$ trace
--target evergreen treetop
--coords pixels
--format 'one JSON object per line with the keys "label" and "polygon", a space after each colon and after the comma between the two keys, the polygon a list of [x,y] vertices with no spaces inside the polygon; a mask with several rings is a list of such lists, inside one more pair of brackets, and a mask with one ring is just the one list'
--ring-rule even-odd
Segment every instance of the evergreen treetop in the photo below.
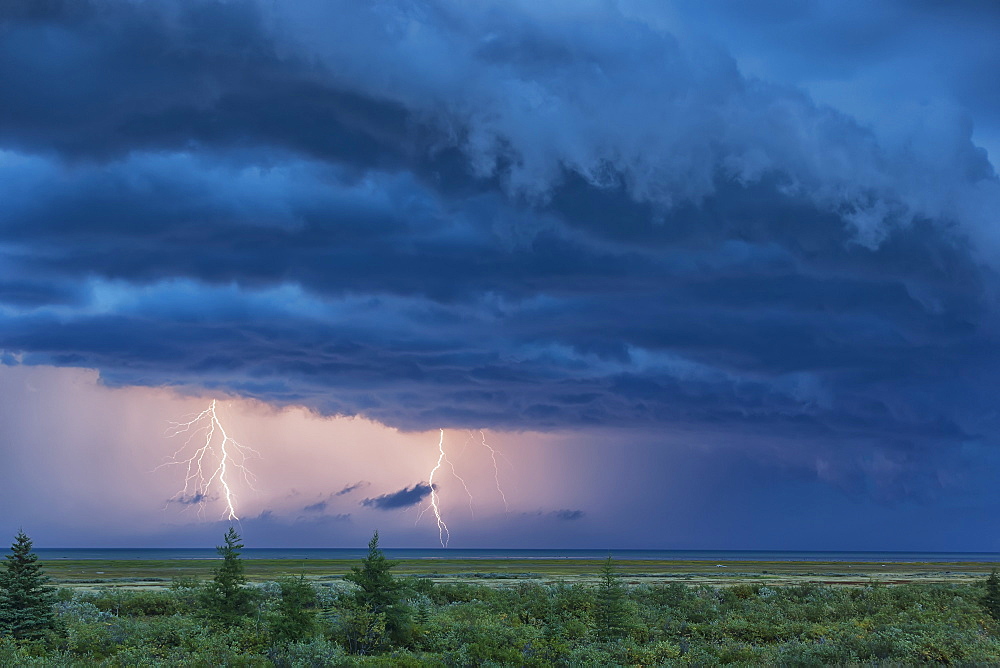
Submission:
{"label": "evergreen treetop", "polygon": [[37,555],[32,552],[32,541],[23,531],[19,531],[11,548],[11,554],[7,555],[3,570],[0,570],[0,633],[12,635],[17,638],[32,638],[40,636],[44,630],[51,627],[53,618],[52,604],[55,598],[55,591],[47,585],[49,578],[45,576]]}
{"label": "evergreen treetop", "polygon": [[244,547],[241,538],[234,528],[230,527],[224,537],[224,544],[216,548],[223,561],[220,567],[216,569],[213,581],[207,584],[202,596],[204,611],[210,620],[224,626],[233,626],[243,618],[253,613],[255,592],[246,587],[247,581],[244,571],[243,561],[240,557],[240,552]]}
{"label": "evergreen treetop", "polygon": [[380,625],[393,641],[403,643],[412,632],[411,611],[403,601],[405,586],[389,572],[400,562],[387,559],[379,546],[379,534],[376,530],[368,545],[368,554],[360,567],[352,567],[352,571],[343,578],[359,586],[354,595],[357,611],[356,625],[362,632],[354,634],[360,638],[354,651],[360,654],[380,645]]}
{"label": "evergreen treetop", "polygon": [[604,640],[610,640],[623,637],[626,633],[629,622],[629,612],[626,598],[627,592],[620,575],[615,569],[612,557],[610,553],[601,568],[601,576],[597,590],[597,599],[595,609],[595,624],[598,637]]}
{"label": "evergreen treetop", "polygon": [[387,559],[379,546],[379,535],[377,529],[368,545],[368,554],[360,567],[354,566],[350,574],[345,575],[344,579],[358,585],[360,589],[356,596],[359,603],[371,605],[377,613],[384,611],[389,607],[399,603],[401,596],[402,584],[395,579],[389,571],[400,562]]}
{"label": "evergreen treetop", "polygon": [[223,559],[223,563],[216,572],[216,582],[229,586],[241,586],[247,583],[242,560],[240,556],[241,550],[245,547],[241,538],[234,528],[230,527],[224,537],[224,545],[216,547],[217,552]]}

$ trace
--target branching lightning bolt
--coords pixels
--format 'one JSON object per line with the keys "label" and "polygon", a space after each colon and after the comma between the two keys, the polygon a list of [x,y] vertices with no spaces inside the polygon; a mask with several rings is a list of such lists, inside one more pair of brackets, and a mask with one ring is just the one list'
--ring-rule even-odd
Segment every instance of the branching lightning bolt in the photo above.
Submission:
{"label": "branching lightning bolt", "polygon": [[450,467],[453,475],[462,485],[468,497],[470,512],[474,519],[475,515],[474,502],[472,494],[465,480],[460,476],[451,460],[446,455],[444,460]]}
{"label": "branching lightning bolt", "polygon": [[[448,547],[450,540],[450,530],[442,516],[438,491],[435,481],[435,476],[441,468],[444,463],[448,464],[454,477],[460,481],[469,499],[470,512],[475,515],[473,496],[465,480],[459,475],[455,466],[446,453],[444,445],[444,429],[439,429],[438,457],[428,476],[428,484],[430,488],[430,502],[418,514],[414,524],[418,523],[425,513],[429,510],[433,511],[439,534],[439,541],[442,547]],[[504,457],[503,453],[496,450],[488,443],[484,431],[479,430],[480,444],[489,451],[493,466],[495,486],[504,504],[505,512],[509,512],[508,500],[500,482],[498,456]],[[463,452],[474,437],[474,432],[470,431],[462,450]]]}
{"label": "branching lightning bolt", "polygon": [[489,450],[493,465],[496,488],[502,498],[505,508],[505,512],[509,513],[509,507],[507,499],[500,482],[499,477],[499,469],[497,459],[497,451],[487,443],[485,434],[483,430],[480,430],[481,442],[484,447]]}
{"label": "branching lightning bolt", "polygon": [[447,547],[450,540],[450,532],[440,513],[439,501],[437,491],[434,482],[434,475],[440,468],[442,463],[446,458],[444,448],[444,429],[439,429],[440,433],[438,446],[439,452],[439,456],[435,465],[432,469],[429,475],[430,497],[430,506],[434,513],[439,533],[439,540],[442,547]]}
{"label": "branching lightning bolt", "polygon": [[[197,503],[200,515],[213,485],[217,480],[225,505],[224,518],[240,521],[236,511],[236,497],[230,484],[231,468],[239,469],[251,490],[256,477],[244,466],[248,457],[259,455],[255,450],[238,442],[228,435],[218,416],[216,409],[217,401],[213,400],[209,407],[186,422],[171,422],[167,436],[174,437],[184,433],[190,434],[187,441],[169,460],[156,469],[169,465],[186,465],[186,471],[183,488],[167,502]],[[181,459],[181,454],[199,434],[204,434],[204,443],[195,449],[193,455]]]}

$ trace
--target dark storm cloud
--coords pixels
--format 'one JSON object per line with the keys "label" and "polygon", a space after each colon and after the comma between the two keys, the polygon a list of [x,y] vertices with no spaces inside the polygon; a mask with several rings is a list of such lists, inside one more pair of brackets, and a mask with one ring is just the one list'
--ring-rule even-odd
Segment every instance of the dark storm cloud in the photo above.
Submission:
{"label": "dark storm cloud", "polygon": [[260,12],[249,2],[225,3],[215,1],[130,3],[95,0],[50,13],[12,8],[0,28],[5,39],[0,43],[0,77],[5,83],[0,94],[0,141],[10,148],[43,152],[54,151],[71,158],[109,159],[140,149],[192,149],[199,145],[256,146],[267,152],[286,149],[333,158],[349,157],[354,164],[381,160],[404,149],[401,128],[406,119],[399,107],[341,90],[323,79],[310,64],[277,57],[275,44],[262,33]]}
{"label": "dark storm cloud", "polygon": [[168,500],[167,503],[175,503],[183,505],[197,505],[202,504],[207,501],[212,500],[204,493],[198,492],[193,494],[176,496]]}
{"label": "dark storm cloud", "polygon": [[339,491],[335,493],[335,496],[342,496],[350,493],[357,490],[370,486],[371,483],[364,481],[360,481],[353,484],[345,486],[344,488]]}
{"label": "dark storm cloud", "polygon": [[321,500],[303,507],[302,511],[306,513],[324,513],[330,505],[331,500],[337,497],[346,495],[358,490],[368,487],[371,483],[367,481],[359,481],[355,483],[347,485],[338,491],[333,493],[329,494],[327,498]]}
{"label": "dark storm cloud", "polygon": [[[465,427],[668,426],[800,441],[774,456],[796,462],[801,443],[880,443],[915,479],[937,465],[927,453],[981,436],[995,426],[986,416],[998,366],[994,223],[1000,186],[966,119],[934,125],[922,142],[885,136],[795,89],[746,76],[724,50],[670,34],[635,6],[554,5],[536,8],[405,3],[124,2],[97,0],[89,3],[7,3],[0,21],[0,360],[97,367],[106,383],[208,388],[339,414],[362,414],[402,428]],[[761,11],[758,32],[791,20],[816,28],[821,9],[807,4]],[[838,72],[851,64],[823,54],[817,40],[809,57]],[[427,485],[364,501],[379,508],[398,494],[427,495]],[[835,31],[830,50],[851,50]]]}
{"label": "dark storm cloud", "polygon": [[990,64],[1000,59],[1000,43],[993,37],[1000,28],[1000,4],[988,1],[952,2],[887,0],[875,3],[859,1],[833,3],[820,1],[787,3],[782,0],[752,3],[728,2],[711,4],[681,0],[673,4],[684,27],[721,41],[746,60],[756,75],[807,88],[827,103],[863,114],[865,122],[874,122],[893,133],[907,134],[915,146],[934,146],[939,135],[954,131],[956,117],[969,126],[974,125],[974,133],[995,161],[1000,153],[1000,96]]}
{"label": "dark storm cloud", "polygon": [[[787,2],[783,0],[759,2],[751,6],[737,1],[716,2],[710,13],[703,3],[681,0],[674,4],[686,18],[703,25],[708,21],[732,39],[738,30],[741,38],[726,40],[737,49],[751,45],[776,61],[779,53],[796,53],[798,58],[784,58],[780,66],[808,77],[824,76],[830,78],[868,68],[889,61],[910,60],[907,71],[898,71],[899,76],[939,76],[944,73],[974,72],[1000,49],[988,36],[1000,26],[1000,6],[989,0],[950,3],[933,0],[892,0],[876,3],[854,0],[835,4],[821,1]],[[968,58],[931,59],[923,50],[948,49],[955,55],[968,53]],[[989,93],[991,86],[975,86],[983,93]]]}
{"label": "dark storm cloud", "polygon": [[363,499],[360,503],[362,506],[375,508],[381,510],[391,510],[410,507],[423,501],[432,491],[432,487],[424,483],[418,483],[411,487],[404,488],[398,491],[381,495],[376,497]]}

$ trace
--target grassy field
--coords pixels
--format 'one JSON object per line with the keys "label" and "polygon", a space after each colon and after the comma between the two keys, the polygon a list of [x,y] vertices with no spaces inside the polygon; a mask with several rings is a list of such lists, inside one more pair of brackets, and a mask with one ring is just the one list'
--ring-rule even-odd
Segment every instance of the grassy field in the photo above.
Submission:
{"label": "grassy field", "polygon": [[[911,582],[962,582],[981,578],[996,565],[991,562],[919,562],[915,563],[843,562],[731,561],[720,564],[700,561],[615,560],[615,568],[632,584],[670,581],[715,584],[735,584],[745,582],[782,584],[809,583],[861,585],[875,581],[892,584]],[[603,560],[546,559],[459,560],[445,559],[403,560],[394,571],[400,576],[420,576],[442,581],[506,582],[513,579],[585,582],[597,580]],[[47,572],[59,586],[99,586],[148,587],[167,586],[175,578],[211,579],[217,560],[55,560],[42,561]],[[286,560],[250,559],[245,561],[247,576],[253,581],[273,580],[286,575],[303,575],[316,581],[337,580],[360,562],[356,560]]]}

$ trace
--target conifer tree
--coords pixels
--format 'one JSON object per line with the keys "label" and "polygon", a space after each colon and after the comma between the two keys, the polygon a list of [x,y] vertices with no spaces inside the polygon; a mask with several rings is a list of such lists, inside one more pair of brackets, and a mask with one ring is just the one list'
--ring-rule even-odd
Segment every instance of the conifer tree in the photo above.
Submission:
{"label": "conifer tree", "polygon": [[232,626],[238,624],[240,620],[252,614],[254,610],[254,592],[247,587],[247,579],[245,575],[243,561],[240,557],[240,552],[244,547],[240,536],[231,526],[224,537],[225,544],[216,548],[223,561],[222,565],[215,571],[215,578],[203,589],[202,600],[205,615],[212,621],[223,626]]}
{"label": "conifer tree", "polygon": [[19,531],[4,564],[4,569],[0,571],[0,634],[11,635],[17,638],[36,638],[52,625],[53,617],[52,604],[55,598],[55,591],[47,585],[49,579],[44,573],[36,555],[32,551],[32,541],[23,531]]}
{"label": "conifer tree", "polygon": [[610,553],[601,569],[601,578],[598,586],[597,599],[597,604],[595,608],[595,617],[597,636],[603,640],[610,640],[623,637],[627,631],[629,614],[626,598],[626,590],[621,581],[621,577],[615,570]]}
{"label": "conifer tree", "polygon": [[298,641],[308,636],[316,626],[318,599],[316,591],[303,575],[296,579],[286,578],[279,581],[281,592],[281,597],[274,626],[275,636],[280,640],[290,642]]}
{"label": "conifer tree", "polygon": [[379,547],[379,535],[377,529],[368,545],[368,554],[362,563],[362,567],[352,567],[352,572],[346,575],[344,579],[352,582],[359,586],[360,590],[356,593],[356,598],[359,602],[371,604],[379,612],[398,602],[402,586],[392,575],[390,570],[400,562],[388,560]]}
{"label": "conifer tree", "polygon": [[402,641],[410,627],[410,611],[403,601],[403,584],[394,578],[390,571],[400,562],[388,560],[379,547],[379,535],[377,529],[368,545],[369,551],[361,567],[352,567],[352,571],[343,578],[358,585],[359,589],[355,594],[355,600],[361,609],[368,611],[374,616],[384,618],[386,632],[397,642]]}

